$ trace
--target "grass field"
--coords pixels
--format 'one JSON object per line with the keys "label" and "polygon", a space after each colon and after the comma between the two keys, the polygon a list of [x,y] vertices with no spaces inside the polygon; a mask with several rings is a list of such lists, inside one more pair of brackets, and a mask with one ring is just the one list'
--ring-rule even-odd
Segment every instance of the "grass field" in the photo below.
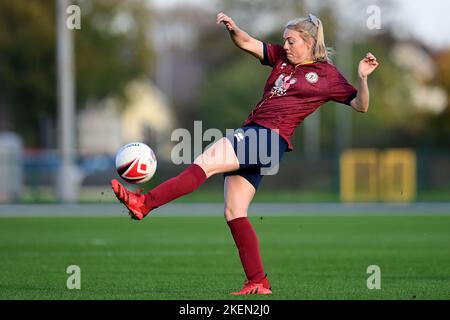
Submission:
{"label": "grass field", "polygon": [[[152,216],[140,222],[131,221],[126,218],[77,218],[73,217],[45,218],[0,218],[0,299],[232,299],[227,293],[242,286],[244,276],[235,247],[227,226],[221,217],[174,217]],[[244,297],[248,299],[450,299],[450,216],[331,216],[304,216],[284,217],[275,215],[262,218],[255,216],[250,219],[259,235],[262,254],[274,291],[271,297]],[[369,265],[378,265],[381,269],[381,290],[369,290],[365,284],[369,275],[365,272]],[[81,269],[81,290],[68,290],[66,268],[70,265],[78,265]]]}

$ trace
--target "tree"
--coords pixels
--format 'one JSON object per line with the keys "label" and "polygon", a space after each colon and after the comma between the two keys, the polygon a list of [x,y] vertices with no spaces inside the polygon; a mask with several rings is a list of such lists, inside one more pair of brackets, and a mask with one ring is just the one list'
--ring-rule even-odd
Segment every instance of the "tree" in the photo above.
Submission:
{"label": "tree", "polygon": [[[13,130],[22,135],[27,147],[54,147],[56,142],[55,131],[56,104],[55,1],[41,0],[30,1],[24,0],[0,1],[0,130]],[[131,0],[122,1],[116,0],[104,0],[86,1],[79,0],[78,4],[81,9],[81,30],[75,30],[75,63],[77,108],[83,108],[88,100],[99,100],[108,96],[124,97],[123,92],[126,83],[141,76],[148,76],[151,70],[152,52],[147,36],[152,13],[144,2]]]}
{"label": "tree", "polygon": [[55,83],[55,47],[54,24],[55,9],[53,5],[49,5],[49,1],[42,0],[32,1],[21,0],[17,1],[0,1],[0,94],[1,98],[0,109],[0,129],[15,130],[23,134],[24,139],[31,145],[35,145],[39,139],[39,127],[43,120],[54,114],[56,99],[54,87]]}

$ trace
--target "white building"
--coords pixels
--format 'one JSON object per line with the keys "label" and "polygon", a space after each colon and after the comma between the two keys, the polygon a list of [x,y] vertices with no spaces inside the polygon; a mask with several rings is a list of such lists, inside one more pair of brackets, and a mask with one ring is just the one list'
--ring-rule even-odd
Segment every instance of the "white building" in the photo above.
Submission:
{"label": "white building", "polygon": [[112,98],[107,99],[95,105],[91,103],[78,116],[78,132],[79,150],[81,155],[114,154],[125,143],[136,141],[147,143],[157,153],[159,158],[169,159],[171,148],[170,136],[174,126],[174,116],[162,93],[147,80],[140,80],[129,83],[125,90],[126,105],[121,106],[117,100]]}

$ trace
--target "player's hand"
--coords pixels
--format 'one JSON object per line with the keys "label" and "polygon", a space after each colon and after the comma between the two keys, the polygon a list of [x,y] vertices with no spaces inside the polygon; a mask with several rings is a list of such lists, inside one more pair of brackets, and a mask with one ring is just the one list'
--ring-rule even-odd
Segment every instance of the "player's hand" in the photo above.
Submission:
{"label": "player's hand", "polygon": [[237,27],[234,21],[228,16],[222,12],[220,12],[217,16],[217,24],[223,23],[226,27],[228,31],[232,31],[236,29]]}
{"label": "player's hand", "polygon": [[366,54],[365,58],[360,61],[358,69],[358,74],[360,78],[366,78],[378,67],[379,63],[378,64],[376,57],[370,52]]}

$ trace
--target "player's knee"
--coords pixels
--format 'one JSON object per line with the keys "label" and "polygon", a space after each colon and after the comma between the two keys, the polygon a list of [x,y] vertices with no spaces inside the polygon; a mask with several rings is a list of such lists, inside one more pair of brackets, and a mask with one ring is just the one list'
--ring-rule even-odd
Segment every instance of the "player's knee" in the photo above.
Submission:
{"label": "player's knee", "polygon": [[247,211],[243,209],[237,208],[230,206],[225,205],[224,212],[224,216],[227,222],[237,218],[244,217],[248,216],[247,215]]}
{"label": "player's knee", "polygon": [[208,178],[213,175],[217,173],[217,169],[212,165],[209,164],[205,162],[201,155],[195,159],[193,163],[196,164],[202,168]]}
{"label": "player's knee", "polygon": [[227,138],[222,138],[212,146],[206,150],[194,160],[194,163],[202,167],[208,176],[208,177],[219,173],[236,170],[239,168],[239,163],[233,149],[229,146],[229,142]]}
{"label": "player's knee", "polygon": [[205,172],[208,178],[213,175],[223,172],[235,170],[239,167],[238,166],[232,165],[218,161],[217,161],[212,157],[209,155],[204,154],[199,156],[194,160],[194,164],[196,164],[200,166]]}

